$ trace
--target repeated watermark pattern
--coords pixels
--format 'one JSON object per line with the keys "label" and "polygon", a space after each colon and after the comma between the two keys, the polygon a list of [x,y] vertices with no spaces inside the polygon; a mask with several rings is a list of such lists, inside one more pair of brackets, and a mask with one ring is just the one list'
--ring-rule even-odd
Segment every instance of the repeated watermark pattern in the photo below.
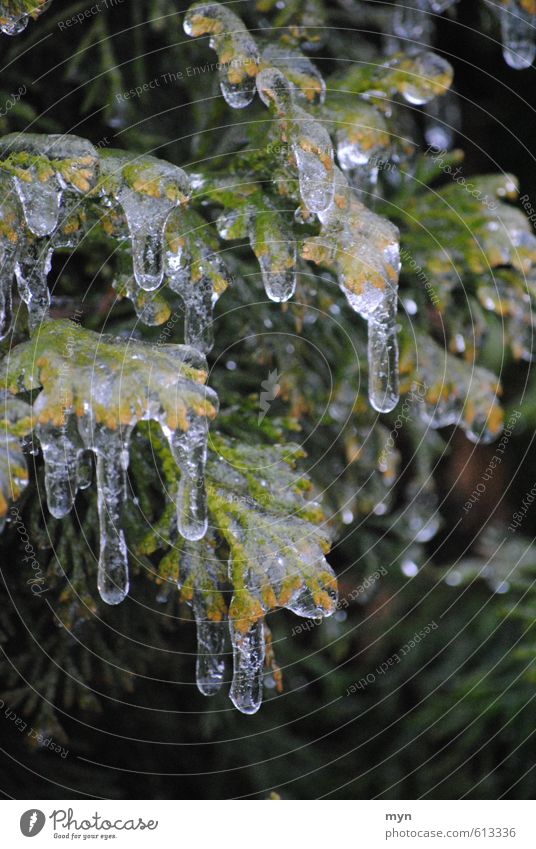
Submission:
{"label": "repeated watermark pattern", "polygon": [[346,691],[347,696],[364,690],[392,668],[400,663],[402,659],[406,656],[432,632],[436,630],[438,626],[436,622],[432,621],[422,629],[415,633],[411,639],[395,653],[388,658],[376,667],[376,669],[349,686]]}

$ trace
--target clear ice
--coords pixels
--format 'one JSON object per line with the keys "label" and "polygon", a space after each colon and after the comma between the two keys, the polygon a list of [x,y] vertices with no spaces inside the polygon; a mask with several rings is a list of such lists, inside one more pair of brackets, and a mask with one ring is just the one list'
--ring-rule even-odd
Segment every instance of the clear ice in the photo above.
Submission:
{"label": "clear ice", "polygon": [[220,238],[231,239],[248,238],[252,249],[258,261],[266,294],[273,302],[285,302],[293,296],[297,282],[297,251],[295,239],[289,237],[289,230],[276,209],[270,207],[265,199],[261,197],[253,204],[245,204],[242,208],[221,215],[217,223]]}
{"label": "clear ice", "polygon": [[509,66],[519,71],[531,67],[536,56],[536,15],[530,13],[514,0],[508,0],[505,6],[499,9],[503,53],[504,59]]}
{"label": "clear ice", "polygon": [[129,579],[128,552],[122,524],[122,514],[126,497],[124,475],[126,465],[125,454],[125,441],[120,429],[113,431],[101,425],[96,425],[89,417],[79,422],[85,447],[93,452],[96,457],[97,502],[98,508],[100,539],[97,586],[102,600],[108,605],[116,605],[122,602],[129,592]]}
{"label": "clear ice", "polygon": [[130,238],[135,279],[142,290],[151,291],[161,286],[164,273],[164,233],[168,217],[173,209],[187,200],[190,190],[189,180],[182,169],[150,156],[145,156],[137,160],[123,154],[107,152],[101,159],[102,191],[104,196],[118,203],[122,208],[127,221]]}
{"label": "clear ice", "polygon": [[[207,449],[208,419],[216,416],[217,395],[204,385],[207,373],[206,361],[199,352],[186,346],[168,344],[159,346],[92,333],[67,320],[43,322],[39,334],[16,348],[7,365],[9,386],[14,373],[17,390],[43,388],[33,406],[38,423],[36,431],[42,447],[45,463],[45,484],[50,512],[60,519],[73,507],[77,489],[87,487],[91,480],[90,453],[95,454],[100,532],[100,545],[98,586],[103,600],[110,604],[118,604],[128,592],[128,558],[121,517],[126,491],[126,474],[129,463],[129,439],[136,423],[143,420],[157,421],[169,442],[181,473],[177,498],[178,527],[188,539],[200,539],[207,527],[204,473]],[[73,357],[73,366],[66,369],[66,358]]]}
{"label": "clear ice", "polygon": [[291,85],[284,75],[275,68],[266,68],[257,75],[257,88],[262,101],[269,107],[273,107],[279,120],[283,137],[288,140],[292,150],[298,172],[300,193],[305,206],[313,213],[319,213],[328,209],[333,200],[334,182],[333,150],[329,134],[323,126],[295,103]]}
{"label": "clear ice", "polygon": [[390,222],[367,209],[355,196],[342,172],[336,169],[335,201],[332,207],[319,216],[322,225],[320,235],[306,240],[302,251],[304,258],[317,263],[331,265],[338,275],[339,284],[351,307],[368,321],[369,400],[372,406],[379,412],[388,412],[396,406],[399,396],[398,377],[397,307],[400,260],[398,229]]}
{"label": "clear ice", "polygon": [[204,476],[207,454],[208,425],[205,418],[194,415],[189,416],[186,431],[174,431],[168,435],[169,446],[180,472],[180,478],[177,494],[177,523],[180,534],[187,540],[194,541],[203,538],[208,527],[206,494],[204,482]]}

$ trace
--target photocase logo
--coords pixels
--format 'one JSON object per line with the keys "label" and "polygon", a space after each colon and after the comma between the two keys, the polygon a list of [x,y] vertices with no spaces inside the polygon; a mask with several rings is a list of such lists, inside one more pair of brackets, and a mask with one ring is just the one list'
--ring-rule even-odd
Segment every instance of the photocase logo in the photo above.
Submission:
{"label": "photocase logo", "polygon": [[280,391],[280,386],[278,382],[281,376],[275,368],[261,384],[262,391],[260,394],[258,424],[260,425],[269,411],[271,404],[277,397]]}
{"label": "photocase logo", "polygon": [[44,826],[46,821],[45,814],[41,811],[36,809],[32,809],[24,812],[20,819],[20,828],[23,835],[27,837],[33,837],[40,833]]}

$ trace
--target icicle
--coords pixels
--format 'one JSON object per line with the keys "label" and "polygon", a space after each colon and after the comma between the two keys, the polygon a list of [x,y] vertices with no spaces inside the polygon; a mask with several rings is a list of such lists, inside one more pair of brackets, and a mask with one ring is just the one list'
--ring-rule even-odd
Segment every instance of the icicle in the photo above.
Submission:
{"label": "icicle", "polygon": [[71,416],[68,416],[62,428],[50,425],[37,425],[36,434],[39,440],[43,454],[45,469],[45,486],[49,511],[55,518],[60,519],[66,516],[71,510],[75,500],[78,486],[77,466],[80,449],[80,440]]}
{"label": "icicle", "polygon": [[504,60],[509,66],[517,70],[528,69],[532,64],[536,56],[536,16],[526,11],[516,0],[508,0],[507,5],[499,10]]}
{"label": "icicle", "polygon": [[207,454],[208,424],[204,417],[192,415],[188,419],[188,429],[184,432],[179,430],[172,432],[164,431],[168,437],[169,446],[181,473],[177,495],[177,519],[179,532],[186,539],[192,541],[199,540],[205,535],[208,524],[206,495],[204,481],[204,476]]}
{"label": "icicle", "polygon": [[93,478],[93,469],[91,459],[91,455],[89,451],[80,451],[79,449],[77,461],[77,487],[82,490],[86,489],[91,485]]}
{"label": "icicle", "polygon": [[58,223],[61,201],[62,191],[58,181],[54,175],[43,181],[39,180],[36,169],[29,169],[30,181],[14,177],[14,184],[23,208],[25,220],[28,228],[36,237],[42,237],[53,233]]}
{"label": "icicle", "polygon": [[244,714],[253,714],[258,711],[262,701],[263,689],[263,672],[265,652],[265,641],[263,624],[262,620],[257,621],[244,631],[241,622],[236,623],[231,620],[229,624],[233,651],[233,674],[232,683],[229,695],[236,708]]}
{"label": "icicle", "polygon": [[187,199],[190,188],[188,178],[182,169],[152,157],[143,157],[138,160],[133,160],[124,155],[108,153],[102,160],[104,178],[104,195],[110,194],[120,204],[126,216],[131,242],[134,273],[138,285],[148,292],[161,286],[164,270],[164,233],[167,220],[172,210]]}
{"label": "icicle", "polygon": [[369,396],[372,406],[380,412],[388,412],[398,403],[398,351],[396,318],[398,277],[400,269],[400,258],[397,229],[387,220],[371,212],[355,197],[342,173],[336,168],[336,201],[331,208],[318,215],[323,226],[320,235],[306,240],[303,251],[304,257],[315,262],[334,265],[337,271],[339,284],[351,307],[368,322],[369,334],[368,354],[369,360]]}
{"label": "icicle", "polygon": [[116,605],[122,602],[129,592],[128,552],[123,530],[121,526],[121,517],[125,495],[124,477],[125,455],[125,445],[124,438],[120,431],[113,431],[101,425],[95,426],[88,417],[79,421],[80,432],[86,448],[92,450],[96,456],[97,497],[100,535],[100,543],[98,573],[98,590],[103,601],[110,605]]}
{"label": "icicle", "polygon": [[260,72],[257,77],[257,87],[261,98],[267,106],[274,106],[280,120],[284,135],[290,143],[298,171],[300,189],[300,193],[304,203],[311,212],[319,213],[329,208],[333,200],[334,184],[333,150],[329,135],[323,126],[293,102],[290,84],[283,74],[275,68],[269,68]]}
{"label": "icicle", "polygon": [[381,413],[388,413],[397,405],[399,398],[397,326],[396,322],[397,310],[397,291],[395,287],[388,286],[382,304],[368,319],[368,343],[369,399],[373,408]]}
{"label": "icicle", "polygon": [[232,108],[246,108],[252,101],[255,94],[255,77],[259,64],[259,53],[255,42],[238,16],[227,7],[217,3],[197,2],[186,13],[183,26],[186,34],[194,37],[210,34],[210,47],[217,52],[220,66],[218,70],[221,90],[226,101]]}
{"label": "icicle", "polygon": [[437,495],[432,481],[419,479],[410,485],[406,496],[408,503],[405,514],[412,540],[419,543],[425,543],[431,540],[437,533],[441,525],[441,516],[439,512]]}
{"label": "icicle", "polygon": [[220,255],[221,245],[206,229],[206,222],[189,209],[185,213],[176,211],[171,214],[168,224],[166,262],[165,271],[171,289],[181,296],[185,309],[185,342],[203,353],[208,353],[214,345],[213,314],[214,307],[223,291],[231,284],[232,280]]}
{"label": "icicle", "polygon": [[47,316],[50,303],[50,296],[47,283],[47,279],[51,268],[53,249],[48,238],[36,239],[29,238],[20,250],[15,266],[15,270],[20,296],[27,305],[28,309],[30,329],[35,330]]}
{"label": "icicle", "polygon": [[226,623],[222,621],[212,621],[208,618],[205,604],[201,593],[194,593],[193,604],[193,609],[196,622],[198,651],[196,666],[196,680],[198,688],[203,695],[212,697],[222,686],[224,675],[224,647]]}

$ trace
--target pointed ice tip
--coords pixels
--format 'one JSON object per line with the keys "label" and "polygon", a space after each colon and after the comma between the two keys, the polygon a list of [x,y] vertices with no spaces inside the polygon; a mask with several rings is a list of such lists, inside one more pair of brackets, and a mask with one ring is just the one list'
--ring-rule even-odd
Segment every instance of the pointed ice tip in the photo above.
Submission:
{"label": "pointed ice tip", "polygon": [[230,698],[233,704],[238,711],[245,715],[253,715],[258,712],[262,704],[262,700],[256,702],[242,701],[238,698],[234,697],[230,692]]}

